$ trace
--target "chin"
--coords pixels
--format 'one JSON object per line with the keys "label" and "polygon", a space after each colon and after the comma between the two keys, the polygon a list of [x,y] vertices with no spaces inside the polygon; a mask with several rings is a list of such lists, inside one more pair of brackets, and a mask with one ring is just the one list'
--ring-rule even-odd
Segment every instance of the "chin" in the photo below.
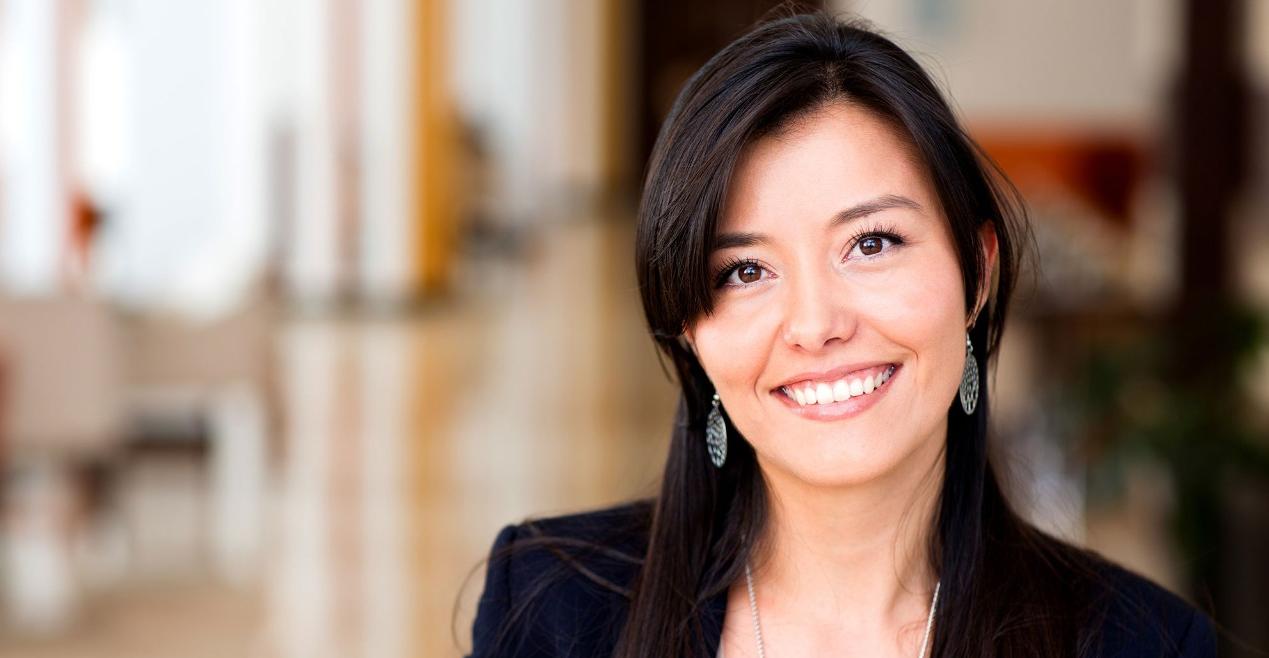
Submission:
{"label": "chin", "polygon": [[786,465],[786,474],[808,486],[830,489],[857,486],[883,477],[895,467],[898,461],[897,455],[874,455],[868,458],[862,458],[845,455],[833,455],[811,460],[800,458]]}
{"label": "chin", "polygon": [[[777,453],[768,452],[768,458],[764,459],[764,468],[779,468],[785,477],[790,477],[808,486],[831,488],[839,488],[860,485],[883,477],[899,468],[904,461],[918,451],[919,446],[912,442],[900,444],[890,440],[859,440],[855,437],[845,437],[839,432],[812,438],[795,446],[783,445]],[[885,435],[878,431],[863,431],[863,436],[876,437]],[[787,451],[789,447],[795,448],[796,452]],[[888,433],[891,438],[895,434],[893,430]]]}

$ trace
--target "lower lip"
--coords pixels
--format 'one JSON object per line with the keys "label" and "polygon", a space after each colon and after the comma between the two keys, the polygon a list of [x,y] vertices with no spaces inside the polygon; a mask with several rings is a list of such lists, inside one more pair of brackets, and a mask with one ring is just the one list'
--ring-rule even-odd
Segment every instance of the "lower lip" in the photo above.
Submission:
{"label": "lower lip", "polygon": [[879,402],[888,392],[902,369],[902,366],[896,364],[892,373],[885,383],[871,393],[859,396],[854,396],[847,400],[827,404],[801,405],[778,389],[774,390],[772,394],[794,413],[804,418],[823,421],[840,420],[853,417],[864,412]]}

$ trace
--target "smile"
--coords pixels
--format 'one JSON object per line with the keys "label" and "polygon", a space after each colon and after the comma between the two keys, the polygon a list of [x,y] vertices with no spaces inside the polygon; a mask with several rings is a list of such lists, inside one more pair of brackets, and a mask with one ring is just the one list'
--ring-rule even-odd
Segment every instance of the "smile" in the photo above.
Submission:
{"label": "smile", "polygon": [[781,391],[790,398],[794,399],[802,406],[817,404],[823,405],[848,400],[853,397],[870,394],[885,383],[893,373],[896,367],[892,364],[874,370],[852,373],[854,377],[844,377],[831,382],[803,382],[781,387]]}
{"label": "smile", "polygon": [[804,417],[816,419],[838,419],[857,414],[872,406],[891,388],[890,383],[901,368],[896,364],[890,364],[865,371],[860,371],[832,381],[805,381],[783,386],[773,391],[774,395],[793,411]]}

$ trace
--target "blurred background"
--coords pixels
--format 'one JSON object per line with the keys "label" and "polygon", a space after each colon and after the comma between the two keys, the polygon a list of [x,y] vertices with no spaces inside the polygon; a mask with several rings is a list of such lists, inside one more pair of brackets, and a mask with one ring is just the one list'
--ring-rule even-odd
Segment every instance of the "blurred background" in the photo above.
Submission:
{"label": "blurred background", "polygon": [[[468,650],[481,562],[501,525],[532,515],[570,512],[655,493],[676,395],[645,333],[630,262],[635,204],[646,155],[683,80],[776,3],[755,0],[0,0],[0,657],[454,657]],[[1269,648],[1269,259],[1269,136],[1269,3],[1252,0],[1145,0],[1020,3],[1003,0],[834,0],[816,5],[869,18],[918,57],[947,90],[969,129],[1021,188],[1030,205],[1041,259],[1020,290],[995,377],[995,423],[1021,505],[1038,524],[1140,571],[1213,613],[1224,630],[1222,656],[1250,656]]]}

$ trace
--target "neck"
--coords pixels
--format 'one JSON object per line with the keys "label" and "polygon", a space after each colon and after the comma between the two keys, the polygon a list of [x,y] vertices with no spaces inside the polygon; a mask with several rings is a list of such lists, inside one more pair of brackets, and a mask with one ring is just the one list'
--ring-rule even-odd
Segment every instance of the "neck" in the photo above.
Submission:
{"label": "neck", "polygon": [[779,610],[810,622],[841,628],[843,619],[867,628],[892,627],[909,624],[919,615],[923,627],[937,577],[928,561],[928,544],[934,523],[935,508],[943,478],[943,441],[931,439],[883,478],[843,487],[828,488],[811,485],[763,465],[771,511],[762,552],[755,556],[754,578],[763,591],[763,610]]}

